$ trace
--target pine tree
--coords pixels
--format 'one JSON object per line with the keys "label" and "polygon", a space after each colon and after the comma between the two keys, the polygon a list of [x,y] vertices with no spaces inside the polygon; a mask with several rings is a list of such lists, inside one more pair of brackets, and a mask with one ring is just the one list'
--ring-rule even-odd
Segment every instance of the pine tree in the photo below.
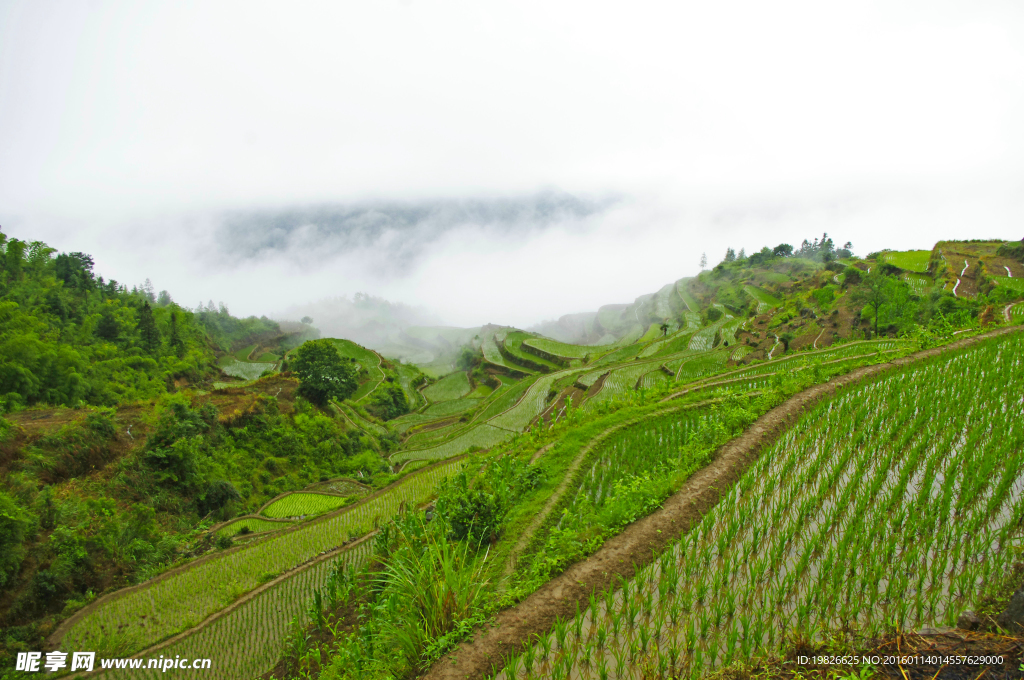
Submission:
{"label": "pine tree", "polygon": [[180,357],[184,354],[185,348],[185,344],[180,336],[177,325],[177,313],[172,310],[170,318],[171,329],[170,330],[170,337],[169,341],[171,349],[176,356]]}
{"label": "pine tree", "polygon": [[143,306],[139,311],[139,317],[137,327],[140,337],[142,347],[152,354],[154,354],[159,350],[161,339],[152,310],[148,302],[144,302]]}

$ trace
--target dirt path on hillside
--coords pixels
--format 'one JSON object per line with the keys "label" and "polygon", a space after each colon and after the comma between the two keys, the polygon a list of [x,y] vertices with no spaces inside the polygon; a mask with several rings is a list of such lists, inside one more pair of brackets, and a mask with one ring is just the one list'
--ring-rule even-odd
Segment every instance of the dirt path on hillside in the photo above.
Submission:
{"label": "dirt path on hillside", "polygon": [[632,578],[636,569],[648,563],[682,533],[687,531],[702,519],[756,460],[762,450],[820,399],[830,396],[840,388],[891,369],[972,345],[991,337],[1024,330],[1014,327],[1001,329],[881,364],[860,368],[826,383],[802,391],[762,416],[740,436],[722,447],[709,465],[696,473],[654,513],[630,525],[620,534],[608,540],[597,553],[573,566],[544,585],[517,606],[498,613],[490,627],[478,630],[474,638],[464,643],[434,664],[424,676],[425,680],[472,680],[485,677],[503,668],[503,658],[520,650],[524,641],[549,629],[557,617],[572,618],[578,604],[582,607],[591,592],[604,589],[623,578]]}

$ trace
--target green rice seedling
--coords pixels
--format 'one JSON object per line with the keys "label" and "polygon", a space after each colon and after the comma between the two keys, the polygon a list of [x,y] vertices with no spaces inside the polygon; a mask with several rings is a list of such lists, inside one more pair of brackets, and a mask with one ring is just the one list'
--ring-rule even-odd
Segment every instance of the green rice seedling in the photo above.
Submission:
{"label": "green rice seedling", "polygon": [[568,629],[568,622],[560,617],[557,617],[553,626],[556,640],[558,644],[558,650],[563,651],[567,649],[566,640]]}
{"label": "green rice seedling", "polygon": [[523,665],[525,672],[528,677],[532,674],[533,669],[536,658],[536,649],[534,645],[528,644],[523,651],[522,656]]}
{"label": "green rice seedling", "polygon": [[540,659],[545,660],[549,658],[551,651],[552,638],[550,634],[539,636],[540,653]]}

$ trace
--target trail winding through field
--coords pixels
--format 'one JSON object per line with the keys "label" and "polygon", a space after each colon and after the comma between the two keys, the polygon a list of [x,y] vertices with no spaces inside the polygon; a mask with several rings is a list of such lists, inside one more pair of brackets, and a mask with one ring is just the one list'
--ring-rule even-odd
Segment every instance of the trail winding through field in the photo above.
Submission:
{"label": "trail winding through field", "polygon": [[773,334],[776,340],[776,342],[768,353],[767,359],[771,361],[773,353],[778,346],[780,341],[778,334]]}
{"label": "trail winding through field", "polygon": [[812,345],[813,349],[818,349],[816,344],[818,340],[824,332],[825,330],[823,327],[821,331],[819,334],[815,339]]}
{"label": "trail winding through field", "polygon": [[957,289],[961,282],[959,278],[958,278],[956,283],[953,288],[952,292],[955,297],[958,297],[957,290]]}
{"label": "trail winding through field", "polygon": [[381,355],[374,350],[374,354],[379,362],[376,367],[380,372],[381,378],[379,382],[365,395],[357,401],[362,401],[366,399],[385,381],[384,378],[383,370],[381,369],[382,359]]}
{"label": "trail winding through field", "polygon": [[629,579],[680,535],[696,525],[717,503],[775,439],[818,401],[834,394],[838,389],[892,369],[973,345],[985,339],[1023,330],[1018,327],[1001,329],[881,364],[859,368],[830,382],[811,387],[793,396],[761,417],[740,436],[720,448],[709,465],[696,473],[654,513],[630,525],[620,534],[610,539],[590,558],[577,563],[544,585],[518,605],[497,614],[491,624],[434,664],[424,676],[424,680],[474,680],[483,678],[503,668],[505,656],[518,652],[531,636],[547,632],[557,617],[572,618],[578,605],[584,605],[590,593],[609,587],[621,577]]}
{"label": "trail winding through field", "polygon": [[1013,278],[1012,273],[1009,267],[1004,265],[1004,269],[1006,269],[1008,278]]}

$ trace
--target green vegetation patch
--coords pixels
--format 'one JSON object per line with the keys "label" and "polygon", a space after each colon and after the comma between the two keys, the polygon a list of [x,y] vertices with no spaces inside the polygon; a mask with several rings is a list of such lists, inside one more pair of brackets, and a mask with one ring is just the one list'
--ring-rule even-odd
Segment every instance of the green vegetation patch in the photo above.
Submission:
{"label": "green vegetation patch", "polygon": [[474,447],[485,449],[507,440],[513,436],[513,432],[485,424],[481,424],[473,427],[463,434],[436,446],[423,449],[402,451],[392,456],[391,461],[396,464],[408,461],[425,460],[433,461],[447,459],[465,452]]}
{"label": "green vegetation patch", "polygon": [[915,250],[898,252],[888,251],[883,253],[881,257],[883,261],[905,270],[915,272],[923,273],[928,271],[928,265],[931,255],[931,250]]}
{"label": "green vegetation patch", "polygon": [[221,365],[221,370],[227,375],[249,381],[257,379],[266,371],[271,371],[276,367],[276,363],[254,362],[239,361],[235,360]]}
{"label": "green vegetation patch", "polygon": [[268,531],[274,531],[292,526],[295,523],[286,521],[273,521],[256,517],[244,517],[228,523],[216,531],[216,534],[224,536],[234,536],[240,533],[258,533]]}
{"label": "green vegetation patch", "polygon": [[424,411],[425,415],[436,418],[448,416],[471,410],[479,406],[482,401],[477,398],[468,398],[454,399],[432,404]]}
{"label": "green vegetation patch", "polygon": [[[743,290],[752,298],[757,302],[757,313],[762,314],[766,313],[772,309],[780,306],[782,301],[763,290],[753,285],[746,285]],[[783,277],[787,280],[789,278]]]}
{"label": "green vegetation patch", "polygon": [[344,506],[352,502],[355,498],[330,494],[304,492],[296,492],[287,495],[265,507],[260,513],[271,518],[280,518],[315,515]]}
{"label": "green vegetation patch", "polygon": [[428,387],[424,388],[423,393],[431,402],[440,402],[458,399],[464,396],[470,392],[470,384],[468,374],[464,372],[456,372],[448,375]]}
{"label": "green vegetation patch", "polygon": [[[419,504],[431,496],[440,480],[456,472],[460,463],[453,461],[403,479],[385,492],[337,514],[310,521],[297,528],[196,564],[169,577],[152,582],[119,598],[105,602],[78,621],[61,641],[61,650],[102,649],[109,636],[107,630],[119,630],[124,642],[122,652],[130,653],[147,647],[178,632],[190,628],[264,582],[266,574],[277,574],[302,564],[339,545],[348,537],[364,534],[380,522],[394,516],[401,507]],[[310,594],[307,590],[303,595],[303,607]]]}
{"label": "green vegetation patch", "polygon": [[998,285],[1020,293],[1024,293],[1024,278],[996,277],[992,277],[992,280]]}
{"label": "green vegetation patch", "polygon": [[251,353],[256,349],[256,345],[253,344],[235,351],[233,355],[237,360],[242,361],[247,361]]}
{"label": "green vegetation patch", "polygon": [[690,313],[699,313],[699,305],[689,292],[688,287],[691,280],[690,278],[685,278],[677,281],[675,285],[676,292]]}
{"label": "green vegetation patch", "polygon": [[532,337],[524,341],[525,344],[557,356],[569,359],[575,358],[582,359],[588,357],[595,357],[615,349],[615,345],[602,345],[598,346],[578,345],[560,342],[552,339],[540,337]]}

